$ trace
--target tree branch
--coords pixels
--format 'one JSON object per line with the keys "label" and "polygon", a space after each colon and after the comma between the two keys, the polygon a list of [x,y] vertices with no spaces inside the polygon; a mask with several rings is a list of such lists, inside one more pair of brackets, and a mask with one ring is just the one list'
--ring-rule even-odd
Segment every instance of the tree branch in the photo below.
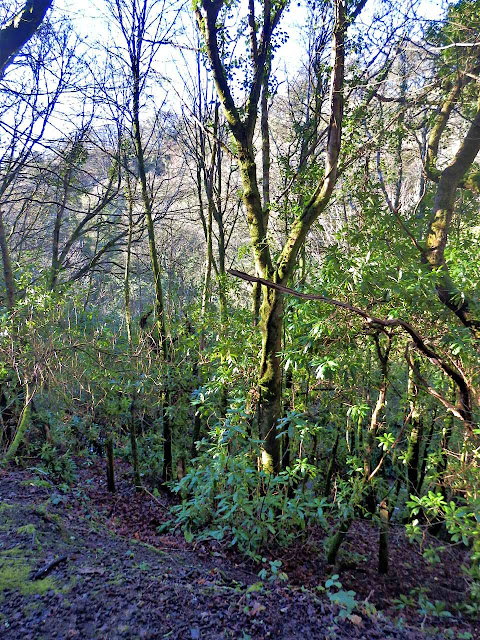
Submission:
{"label": "tree branch", "polygon": [[6,68],[12,61],[15,55],[26,43],[31,38],[42,22],[47,11],[53,3],[53,0],[27,0],[24,6],[5,26],[0,29],[0,79],[3,75]]}
{"label": "tree branch", "polygon": [[227,272],[232,276],[240,278],[248,282],[258,283],[283,293],[307,300],[316,300],[351,312],[365,319],[371,327],[400,327],[411,337],[415,346],[435,367],[440,369],[454,381],[459,390],[461,406],[458,410],[458,416],[470,430],[474,426],[472,418],[472,395],[469,385],[462,372],[456,367],[447,362],[427,344],[424,338],[407,322],[398,318],[384,319],[373,316],[364,310],[347,303],[316,294],[309,294],[300,292],[280,284],[275,283],[260,277],[253,276],[230,268]]}

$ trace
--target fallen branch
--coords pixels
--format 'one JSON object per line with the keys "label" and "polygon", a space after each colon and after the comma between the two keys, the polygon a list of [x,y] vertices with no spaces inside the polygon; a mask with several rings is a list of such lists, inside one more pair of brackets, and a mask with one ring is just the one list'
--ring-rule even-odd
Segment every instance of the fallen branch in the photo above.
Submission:
{"label": "fallen branch", "polygon": [[53,560],[43,567],[36,572],[31,578],[31,580],[37,580],[42,579],[48,575],[52,570],[60,564],[68,559],[69,555],[63,555]]}

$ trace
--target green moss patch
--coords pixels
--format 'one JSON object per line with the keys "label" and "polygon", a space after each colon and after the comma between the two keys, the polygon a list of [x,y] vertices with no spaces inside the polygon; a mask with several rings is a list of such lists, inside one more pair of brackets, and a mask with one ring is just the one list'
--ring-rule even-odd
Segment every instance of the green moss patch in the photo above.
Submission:
{"label": "green moss patch", "polygon": [[0,552],[0,602],[3,598],[3,593],[8,590],[15,591],[20,591],[23,595],[38,594],[43,594],[50,590],[57,590],[55,580],[49,577],[36,581],[32,581],[30,577],[34,568],[20,548],[17,547],[6,552]]}
{"label": "green moss patch", "polygon": [[36,532],[35,526],[32,524],[27,524],[18,528],[17,531],[18,534],[25,534],[34,535]]}
{"label": "green moss patch", "polygon": [[0,521],[1,522],[0,526],[0,530],[7,530],[10,523],[11,523],[14,512],[14,506],[5,502],[0,502],[0,512],[1,516]]}

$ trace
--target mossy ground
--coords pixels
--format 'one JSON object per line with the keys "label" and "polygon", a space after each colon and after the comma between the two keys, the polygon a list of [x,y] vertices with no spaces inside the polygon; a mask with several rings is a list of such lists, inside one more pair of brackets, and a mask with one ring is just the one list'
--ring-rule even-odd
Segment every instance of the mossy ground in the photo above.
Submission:
{"label": "mossy ground", "polygon": [[24,595],[39,594],[43,594],[50,590],[56,590],[57,588],[54,578],[49,577],[39,580],[32,580],[31,577],[35,569],[32,558],[25,554],[22,547],[18,546],[5,551],[0,551],[0,602],[2,602],[6,591],[18,591]]}
{"label": "mossy ground", "polygon": [[[2,535],[0,539],[0,604],[4,600],[6,592],[15,592],[27,596],[36,594],[43,595],[50,591],[55,592],[65,589],[66,585],[59,585],[54,577],[50,576],[37,580],[31,579],[44,560],[45,549],[58,549],[59,532],[64,533],[64,526],[58,522],[58,516],[50,516],[43,505],[31,504],[12,504],[8,502],[0,502],[0,531]],[[62,544],[65,536],[59,536]]]}

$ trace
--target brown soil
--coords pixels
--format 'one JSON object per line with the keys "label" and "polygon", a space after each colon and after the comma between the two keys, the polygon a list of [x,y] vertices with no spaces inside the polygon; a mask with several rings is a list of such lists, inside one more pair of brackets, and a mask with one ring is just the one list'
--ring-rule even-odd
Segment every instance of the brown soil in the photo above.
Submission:
{"label": "brown soil", "polygon": [[[332,569],[339,574],[344,590],[355,590],[357,606],[348,620],[341,617],[342,609],[331,604],[325,594],[317,589],[333,571],[323,563],[322,534],[312,530],[309,541],[278,555],[288,576],[288,583],[259,583],[258,568],[217,544],[187,545],[180,534],[158,535],[157,526],[168,518],[169,497],[133,492],[126,465],[117,466],[117,494],[107,494],[101,465],[90,467],[79,465],[77,487],[63,494],[54,484],[40,488],[32,471],[14,470],[0,472],[0,637],[6,640],[51,639],[215,639],[369,639],[480,638],[480,624],[461,616],[454,605],[466,597],[466,585],[460,568],[466,552],[456,546],[443,553],[441,562],[431,566],[425,562],[417,547],[406,542],[401,526],[391,529],[391,570],[389,576],[379,577],[376,571],[377,530],[368,522],[357,522],[349,534],[339,567]],[[417,601],[423,593],[428,601],[442,600],[452,617],[438,617],[421,609]],[[30,577],[56,559],[61,559],[42,581]],[[400,611],[393,600],[403,594],[412,598],[408,606]],[[25,574],[24,584],[16,579]]]}

